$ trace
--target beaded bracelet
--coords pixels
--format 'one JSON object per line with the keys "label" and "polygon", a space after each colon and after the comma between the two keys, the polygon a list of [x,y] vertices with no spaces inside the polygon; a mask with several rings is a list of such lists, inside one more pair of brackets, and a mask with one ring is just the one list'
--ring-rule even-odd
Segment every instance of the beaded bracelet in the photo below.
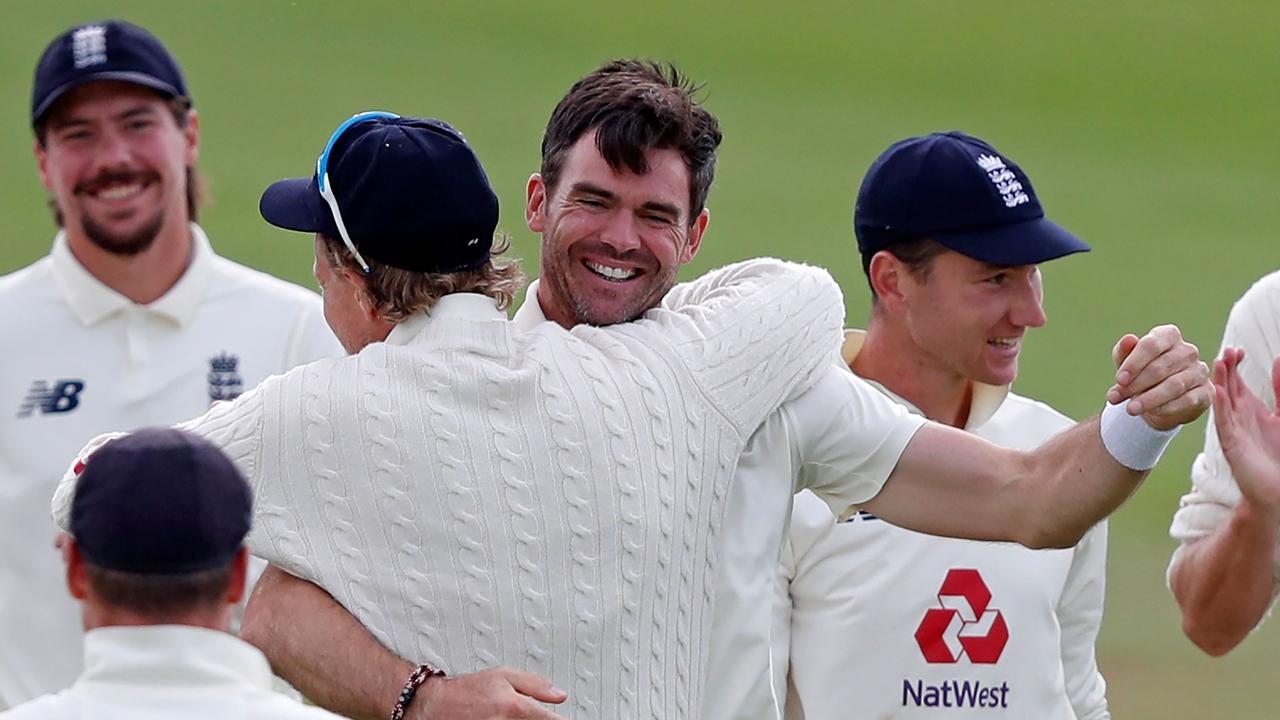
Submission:
{"label": "beaded bracelet", "polygon": [[421,685],[433,677],[445,677],[447,672],[425,663],[416,667],[411,674],[401,692],[390,715],[390,720],[403,720],[407,709],[412,701]]}

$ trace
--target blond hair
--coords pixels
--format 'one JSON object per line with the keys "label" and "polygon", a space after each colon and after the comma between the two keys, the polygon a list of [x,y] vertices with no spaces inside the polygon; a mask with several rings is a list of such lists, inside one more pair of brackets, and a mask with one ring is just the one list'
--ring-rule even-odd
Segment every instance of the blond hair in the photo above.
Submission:
{"label": "blond hair", "polygon": [[[365,280],[365,292],[379,314],[388,321],[398,324],[413,315],[430,310],[442,296],[454,293],[478,293],[492,298],[500,309],[505,310],[513,304],[515,294],[525,285],[526,278],[517,259],[499,257],[510,248],[510,236],[499,232],[495,237],[489,259],[478,268],[448,273],[430,273],[405,270],[369,260],[370,272],[361,274]],[[351,252],[340,242],[322,234],[330,267],[337,268],[348,267],[360,272],[359,266]]]}

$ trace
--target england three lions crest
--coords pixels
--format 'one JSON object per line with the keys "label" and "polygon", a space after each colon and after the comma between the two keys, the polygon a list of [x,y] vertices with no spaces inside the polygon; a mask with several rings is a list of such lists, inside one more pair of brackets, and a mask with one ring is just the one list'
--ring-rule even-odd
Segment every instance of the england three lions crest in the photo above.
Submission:
{"label": "england three lions crest", "polygon": [[210,369],[208,375],[208,390],[211,403],[223,400],[235,400],[243,391],[243,379],[238,369],[239,357],[224,352],[210,359]]}

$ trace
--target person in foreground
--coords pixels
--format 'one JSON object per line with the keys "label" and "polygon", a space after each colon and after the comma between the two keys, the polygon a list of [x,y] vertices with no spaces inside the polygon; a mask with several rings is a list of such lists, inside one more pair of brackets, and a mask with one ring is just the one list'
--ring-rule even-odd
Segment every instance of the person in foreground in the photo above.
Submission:
{"label": "person in foreground", "polygon": [[272,691],[270,666],[258,650],[228,633],[233,608],[246,591],[249,555],[243,544],[252,515],[250,490],[234,463],[207,441],[173,429],[144,429],[103,446],[83,473],[70,513],[70,537],[60,537],[67,592],[80,603],[85,632],[84,671],[67,690],[32,700],[0,715],[5,720],[46,720],[85,718],[208,718],[212,720],[287,718],[321,720],[338,717]]}
{"label": "person in foreground", "polygon": [[[775,691],[786,698],[786,717],[813,720],[845,718],[854,706],[862,717],[923,718],[995,709],[1015,717],[1102,720],[1109,717],[1103,681],[1093,651],[1103,612],[1107,522],[1097,523],[1072,549],[1032,550],[1018,545],[947,539],[902,529],[864,510],[836,519],[824,503],[805,491],[796,500],[780,573],[775,634]],[[1027,221],[1008,211],[1010,203],[1029,213],[1043,212],[1030,180],[1017,164],[984,141],[956,131],[906,139],[892,145],[870,166],[857,199],[854,223],[873,301],[867,331],[846,330],[842,357],[852,371],[913,412],[1009,448],[1034,448],[1073,424],[1045,404],[1011,393],[1025,333],[1045,323],[1040,263],[1090,248],[1049,220]]]}
{"label": "person in foreground", "polygon": [[340,356],[342,350],[323,320],[317,294],[219,257],[198,224],[200,120],[179,65],[157,38],[135,24],[114,20],[71,27],[49,43],[36,66],[31,107],[35,159],[59,229],[47,256],[0,279],[0,337],[13,338],[13,351],[0,353],[0,531],[0,709],[67,686],[81,671],[83,632],[50,553],[55,531],[45,512],[67,457],[94,435],[111,430],[171,424],[205,411],[213,401],[233,398],[270,375],[319,358]]}
{"label": "person in foreground", "polygon": [[[819,268],[764,259],[727,266],[669,293],[662,310],[634,323],[605,328],[517,327],[501,312],[520,281],[519,269],[492,250],[498,203],[477,158],[460,133],[441,122],[364,112],[339,126],[322,153],[314,176],[278,182],[263,194],[262,214],[276,225],[315,234],[315,272],[323,291],[327,319],[352,356],[340,361],[321,361],[270,380],[183,426],[225,448],[254,486],[256,520],[249,547],[274,565],[325,588],[398,655],[421,659],[399,698],[410,702],[426,678],[511,664],[542,674],[570,691],[566,713],[574,717],[694,717],[699,710],[714,567],[712,546],[732,468],[750,434],[778,404],[809,386],[828,366],[840,331],[843,302],[835,282]],[[675,149],[649,150],[647,174],[629,179],[669,189],[646,212],[649,225],[680,246],[699,242],[706,215],[690,209],[686,166]],[[503,672],[510,696],[500,702],[540,718],[553,715],[516,691],[527,683]],[[581,157],[595,155],[594,174],[611,173],[589,140],[572,148],[566,167],[582,168]],[[61,522],[75,486],[74,471],[54,501]],[[449,717],[437,694],[426,692],[421,713]],[[539,698],[564,701],[565,693],[547,687]],[[584,204],[577,221],[593,223],[593,205]],[[596,199],[601,184],[578,191]]]}
{"label": "person in foreground", "polygon": [[[1280,590],[1280,496],[1265,483],[1242,481],[1235,473],[1219,437],[1217,422],[1211,422],[1206,429],[1204,448],[1191,467],[1192,491],[1183,497],[1171,525],[1171,535],[1181,542],[1173,554],[1168,571],[1168,583],[1182,611],[1182,626],[1187,637],[1208,654],[1219,657],[1236,647],[1266,616]],[[1275,410],[1270,361],[1280,355],[1280,273],[1272,273],[1258,280],[1230,310],[1221,347],[1236,347],[1247,353],[1250,361],[1237,366],[1240,382]]]}
{"label": "person in foreground", "polygon": [[[393,120],[360,121],[334,136],[312,177],[289,181],[264,195],[264,215],[287,227],[319,232],[315,273],[325,288],[326,317],[356,357],[292,372],[187,425],[229,447],[259,490],[259,520],[250,545],[298,577],[316,580],[368,629],[375,641],[420,665],[411,679],[343,642],[334,643],[307,667],[339,681],[331,691],[364,708],[347,714],[385,716],[399,684],[423,696],[409,711],[424,716],[551,716],[526,694],[564,701],[565,692],[534,688],[493,665],[516,664],[568,687],[567,715],[697,717],[702,706],[718,562],[717,533],[730,514],[728,486],[748,438],[773,410],[827,378],[844,387],[828,424],[840,438],[850,426],[871,434],[854,448],[832,443],[847,470],[814,480],[812,487],[834,507],[862,501],[924,529],[1041,544],[1070,544],[1129,495],[1145,473],[1117,463],[1112,451],[1139,469],[1154,461],[1165,439],[1147,426],[1170,428],[1201,413],[1208,396],[1196,354],[1171,327],[1120,342],[1124,363],[1114,397],[1133,406],[1111,410],[1105,434],[1093,419],[1033,455],[1001,450],[952,429],[929,427],[829,363],[839,339],[843,301],[826,272],[769,259],[731,265],[662,295],[660,288],[697,249],[709,217],[703,206],[719,137],[713,118],[699,114],[692,137],[666,115],[691,111],[685,102],[663,102],[663,112],[639,123],[591,124],[552,143],[558,176],[532,178],[526,215],[563,280],[605,308],[600,327],[561,328],[564,296],[538,294],[547,322],[528,332],[502,319],[493,300],[458,292],[402,310],[381,303],[379,264],[409,264],[430,278],[486,267],[496,210],[485,225],[439,222],[473,203],[434,192],[436,153],[392,171],[394,153],[357,149],[372,127],[371,147],[405,147],[380,135]],[[780,476],[781,501],[736,522],[757,521],[780,541],[792,485]],[[77,478],[70,470],[53,505],[60,520]],[[777,555],[752,573],[770,593]],[[451,190],[478,171],[450,168]],[[861,428],[855,405],[884,421]],[[440,680],[438,664],[470,675]],[[311,613],[329,631],[342,619]],[[901,482],[883,484],[897,461]],[[449,281],[449,290],[490,288]],[[279,214],[284,197],[299,214]]]}
{"label": "person in foreground", "polygon": [[[531,329],[550,320],[566,328],[629,322],[652,308],[673,284],[673,265],[688,263],[698,246],[686,246],[652,218],[655,209],[681,202],[681,186],[662,188],[667,179],[606,158],[644,158],[646,144],[679,146],[687,164],[687,198],[699,209],[711,185],[714,154],[677,144],[681,134],[645,136],[654,127],[695,127],[713,120],[674,70],[634,60],[617,60],[598,68],[573,85],[554,110],[543,139],[543,170],[530,178],[525,219],[544,239],[540,274],[514,318],[518,327]],[[840,507],[876,495],[921,421],[845,370],[831,365],[813,387],[784,403],[757,428],[737,461],[715,550],[719,561],[714,582],[714,610],[700,714],[703,719],[773,719],[781,712],[771,686],[771,607],[773,579],[793,493],[806,487]],[[392,654],[320,587],[271,568],[252,598],[246,616],[246,635],[267,653],[276,668],[310,696],[345,714],[373,717],[383,716],[414,664]],[[1141,342],[1176,383],[1191,382],[1168,397],[1189,391],[1193,406],[1207,401],[1207,391],[1193,381],[1204,374],[1193,347],[1181,342],[1174,328],[1161,328]],[[510,683],[479,684],[481,676],[429,682],[427,690],[453,698],[507,698]],[[972,532],[1020,532],[1005,519],[983,519],[976,516]],[[1012,211],[1011,224],[1038,223],[1038,205]],[[1122,360],[1136,339],[1129,336],[1115,350]],[[521,716],[523,705],[512,703],[510,716]],[[324,626],[325,635],[307,632],[309,626]],[[930,498],[945,510],[946,500]]]}

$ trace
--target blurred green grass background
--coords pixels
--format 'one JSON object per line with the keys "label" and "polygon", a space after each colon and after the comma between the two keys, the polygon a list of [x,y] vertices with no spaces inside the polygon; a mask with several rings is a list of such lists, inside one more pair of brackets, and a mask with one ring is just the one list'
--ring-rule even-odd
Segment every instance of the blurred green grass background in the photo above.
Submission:
{"label": "blurred green grass background", "polygon": [[[827,265],[846,289],[850,325],[862,324],[868,305],[850,228],[853,198],[866,165],[890,142],[912,134],[957,127],[988,139],[1028,170],[1052,218],[1093,243],[1095,251],[1046,265],[1048,326],[1029,335],[1017,389],[1079,418],[1098,410],[1111,374],[1109,348],[1123,332],[1175,321],[1206,355],[1215,352],[1229,305],[1254,279],[1278,266],[1274,236],[1280,211],[1275,128],[1280,82],[1280,5],[1272,2],[1154,2],[989,3],[946,1],[772,3],[752,1],[703,3],[472,2],[163,2],[75,0],[61,3],[0,1],[0,203],[5,215],[0,272],[15,270],[47,252],[53,231],[32,158],[28,116],[32,68],[45,43],[69,24],[119,16],[148,26],[176,52],[186,72],[204,128],[200,163],[214,199],[202,221],[221,253],[311,287],[309,241],[268,227],[255,211],[260,190],[279,177],[308,174],[330,129],[354,111],[377,108],[447,119],[464,130],[478,150],[503,201],[502,226],[536,273],[537,241],[522,223],[523,187],[538,164],[541,131],[554,104],[572,81],[612,56],[645,56],[672,60],[706,85],[705,98],[726,131],[718,177],[710,198],[713,220],[702,251],[684,277],[734,259],[767,253]],[[1172,545],[1166,529],[1203,434],[1203,421],[1180,435],[1164,463],[1113,520],[1107,612],[1099,654],[1116,718],[1268,718],[1280,670],[1276,627],[1266,625],[1226,659],[1208,660],[1185,640],[1162,577]],[[4,352],[22,352],[22,338],[3,338]]]}

